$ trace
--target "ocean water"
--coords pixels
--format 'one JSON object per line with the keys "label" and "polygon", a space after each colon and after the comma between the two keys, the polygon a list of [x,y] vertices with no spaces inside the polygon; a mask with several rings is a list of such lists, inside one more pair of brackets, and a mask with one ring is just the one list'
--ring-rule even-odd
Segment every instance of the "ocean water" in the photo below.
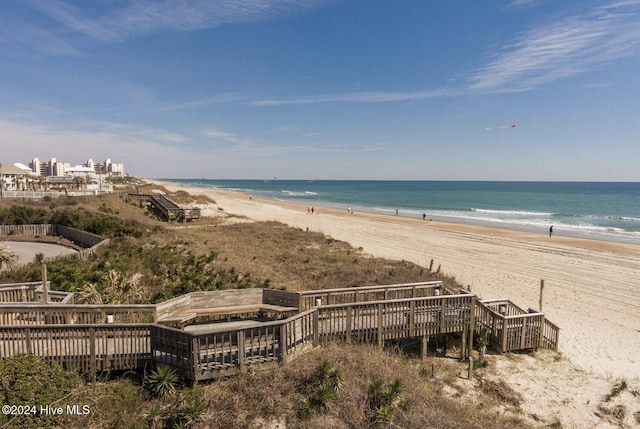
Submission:
{"label": "ocean water", "polygon": [[324,206],[383,214],[403,216],[421,219],[425,215],[427,219],[494,226],[545,233],[553,226],[554,234],[592,238],[640,244],[640,183],[598,182],[529,182],[459,181],[400,181],[258,180],[161,179],[191,186],[237,190],[265,198],[295,202],[311,206]]}

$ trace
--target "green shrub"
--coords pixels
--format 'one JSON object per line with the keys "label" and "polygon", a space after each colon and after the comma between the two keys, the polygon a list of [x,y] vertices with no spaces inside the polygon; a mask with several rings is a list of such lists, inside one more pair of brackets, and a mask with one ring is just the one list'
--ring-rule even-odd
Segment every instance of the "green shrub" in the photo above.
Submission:
{"label": "green shrub", "polygon": [[180,377],[177,371],[173,368],[164,364],[160,364],[157,368],[152,371],[148,379],[147,384],[152,393],[157,396],[165,396],[174,393],[180,385]]}
{"label": "green shrub", "polygon": [[24,206],[14,205],[8,208],[0,208],[0,224],[5,225],[14,225],[37,224],[47,223],[48,213],[45,209]]}
{"label": "green shrub", "polygon": [[31,355],[22,354],[5,360],[0,360],[0,396],[2,405],[17,406],[23,406],[27,405],[36,407],[36,413],[17,415],[0,414],[0,424],[3,428],[7,422],[10,427],[29,428],[52,427],[60,424],[65,416],[40,413],[40,406],[64,407],[67,405],[61,402],[70,392],[82,383],[77,373],[66,372],[57,365],[50,365]]}

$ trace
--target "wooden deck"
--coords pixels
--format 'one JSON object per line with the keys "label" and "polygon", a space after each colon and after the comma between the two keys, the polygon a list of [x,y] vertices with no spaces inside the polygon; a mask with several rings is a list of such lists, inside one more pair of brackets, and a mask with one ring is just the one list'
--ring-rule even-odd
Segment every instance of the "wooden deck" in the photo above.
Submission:
{"label": "wooden deck", "polygon": [[[473,335],[488,335],[494,348],[500,351],[543,348],[557,349],[559,329],[545,319],[543,313],[522,310],[506,300],[480,301],[471,293],[450,289],[440,282],[429,282],[291,293],[266,289],[231,290],[193,293],[156,305],[79,305],[59,303],[44,304],[37,302],[36,284],[0,285],[0,298],[19,300],[0,305],[0,358],[9,358],[20,353],[31,353],[49,362],[57,362],[67,369],[74,369],[95,378],[97,372],[124,369],[136,369],[156,363],[167,363],[181,370],[187,378],[195,381],[218,377],[251,365],[289,361],[314,344],[330,341],[367,342],[383,346],[386,340],[420,338],[426,354],[426,343],[432,335],[455,334],[462,338],[461,357],[467,357],[473,345]],[[194,317],[176,327],[175,320],[192,314],[205,316],[204,323]],[[256,320],[238,319],[248,313]]]}

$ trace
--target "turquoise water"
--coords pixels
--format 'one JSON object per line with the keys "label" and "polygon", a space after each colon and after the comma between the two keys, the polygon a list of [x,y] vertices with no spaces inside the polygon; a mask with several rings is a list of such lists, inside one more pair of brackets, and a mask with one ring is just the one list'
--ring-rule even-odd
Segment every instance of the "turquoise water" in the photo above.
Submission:
{"label": "turquoise water", "polygon": [[430,219],[496,226],[523,230],[546,232],[552,224],[555,234],[602,239],[640,244],[640,183],[584,182],[480,182],[458,181],[355,181],[239,180],[177,179],[161,179],[191,186],[237,190],[265,198],[290,201],[313,206],[325,206],[384,214],[395,215],[397,208],[399,216]]}

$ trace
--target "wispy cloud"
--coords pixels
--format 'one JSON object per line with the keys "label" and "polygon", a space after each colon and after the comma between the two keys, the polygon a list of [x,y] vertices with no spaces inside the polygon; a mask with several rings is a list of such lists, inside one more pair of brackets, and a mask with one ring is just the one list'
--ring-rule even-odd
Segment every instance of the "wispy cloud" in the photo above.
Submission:
{"label": "wispy cloud", "polygon": [[280,98],[256,100],[249,102],[250,105],[259,106],[301,105],[308,104],[331,103],[381,103],[403,101],[416,101],[453,95],[452,92],[446,89],[438,89],[440,90],[428,91],[404,92],[364,92],[333,94],[326,94],[311,96],[305,96],[285,98]]}
{"label": "wispy cloud", "polygon": [[41,1],[35,0],[30,3],[31,7],[63,26],[71,37],[81,34],[91,39],[106,42],[119,42],[129,38],[160,31],[171,31],[182,32],[216,27],[223,24],[254,22],[272,20],[287,16],[305,13],[327,2],[327,0],[148,0],[117,2],[83,2],[80,6],[64,0],[53,0]]}
{"label": "wispy cloud", "polygon": [[542,3],[544,0],[514,0],[506,7],[509,9],[513,9],[530,8],[538,5]]}
{"label": "wispy cloud", "polygon": [[475,70],[470,77],[470,89],[485,91],[520,90],[530,89],[549,82],[588,71],[603,64],[635,54],[640,46],[640,0],[628,0],[594,8],[583,14],[569,16],[551,23],[533,29],[520,35],[514,42],[506,45],[496,53],[491,61]]}

